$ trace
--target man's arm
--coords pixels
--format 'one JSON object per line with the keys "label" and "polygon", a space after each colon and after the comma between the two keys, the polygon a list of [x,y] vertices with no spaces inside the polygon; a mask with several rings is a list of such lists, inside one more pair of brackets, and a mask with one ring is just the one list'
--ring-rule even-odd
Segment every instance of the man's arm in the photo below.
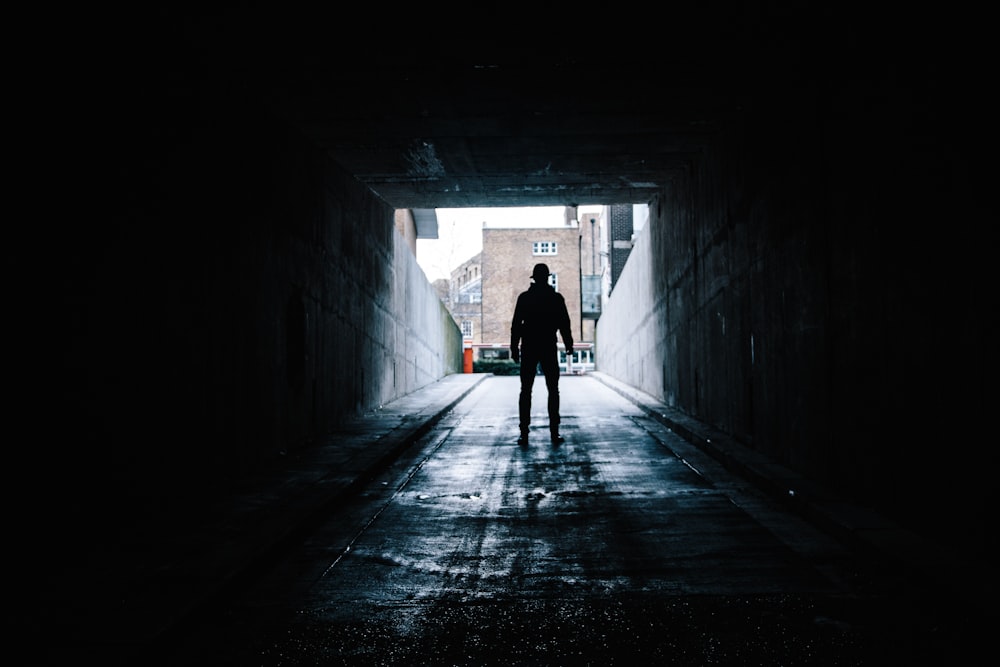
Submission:
{"label": "man's arm", "polygon": [[568,328],[561,330],[561,334],[565,349],[566,354],[572,353],[574,345],[574,342],[572,338],[571,330]]}
{"label": "man's arm", "polygon": [[559,331],[563,341],[565,349],[567,355],[572,353],[574,342],[572,337],[572,333],[569,315],[566,307],[564,298],[560,294],[560,322]]}
{"label": "man's arm", "polygon": [[520,358],[519,349],[521,334],[522,314],[521,313],[521,298],[519,297],[516,302],[514,314],[511,325],[510,350],[511,358],[515,363],[519,363]]}

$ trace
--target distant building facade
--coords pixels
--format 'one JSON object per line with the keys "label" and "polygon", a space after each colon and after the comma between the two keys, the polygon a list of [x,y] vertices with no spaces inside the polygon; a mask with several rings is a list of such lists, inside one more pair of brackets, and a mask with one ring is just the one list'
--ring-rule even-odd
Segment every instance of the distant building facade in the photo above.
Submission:
{"label": "distant building facade", "polygon": [[[565,299],[575,342],[594,344],[596,324],[612,285],[611,206],[584,207],[566,207],[563,225],[551,227],[508,227],[484,226],[482,230],[482,251],[452,270],[446,295],[441,297],[462,332],[465,340],[477,348],[476,358],[507,358],[511,320],[518,294],[530,287],[530,275],[535,263],[545,263],[551,271],[550,283]],[[619,210],[619,234],[632,233],[630,207],[626,221],[623,209]]]}
{"label": "distant building facade", "polygon": [[595,339],[596,323],[600,317],[605,299],[609,293],[611,283],[608,247],[608,206],[582,208],[578,210],[580,241],[581,326],[581,341],[593,343]]}
{"label": "distant building facade", "polygon": [[446,304],[453,318],[458,325],[466,342],[482,343],[483,283],[481,269],[481,260],[483,253],[479,253],[463,263],[452,272],[449,284],[449,300]]}

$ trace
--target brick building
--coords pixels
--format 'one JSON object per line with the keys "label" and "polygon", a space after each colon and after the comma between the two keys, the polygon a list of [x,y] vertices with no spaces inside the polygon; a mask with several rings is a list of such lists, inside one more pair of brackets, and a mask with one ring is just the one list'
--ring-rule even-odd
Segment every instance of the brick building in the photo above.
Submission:
{"label": "brick building", "polygon": [[634,243],[635,227],[632,205],[613,205],[609,207],[610,228],[610,289],[613,289],[627,261]]}
{"label": "brick building", "polygon": [[568,209],[563,227],[531,228],[503,228],[487,227],[483,229],[482,260],[483,290],[482,343],[509,344],[511,319],[518,295],[529,287],[532,268],[537,263],[546,263],[551,271],[550,282],[565,298],[575,340],[583,342],[580,275],[581,271],[581,240],[579,223],[575,218],[575,209]]}
{"label": "brick building", "polygon": [[610,236],[609,222],[611,206],[590,206],[586,207],[566,207],[562,225],[550,227],[503,227],[483,224],[482,233],[482,250],[452,271],[444,301],[467,341],[479,348],[475,358],[507,358],[511,320],[517,296],[529,287],[532,268],[537,263],[546,263],[552,274],[549,281],[566,299],[575,343],[594,343],[596,323],[611,285]]}

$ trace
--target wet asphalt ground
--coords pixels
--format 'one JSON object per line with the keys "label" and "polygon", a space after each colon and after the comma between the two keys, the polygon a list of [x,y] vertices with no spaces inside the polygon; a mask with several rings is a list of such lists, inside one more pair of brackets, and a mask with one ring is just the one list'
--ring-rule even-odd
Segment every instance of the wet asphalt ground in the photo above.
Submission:
{"label": "wet asphalt ground", "polygon": [[57,641],[50,665],[81,658],[119,664],[192,665],[579,665],[646,664],[707,665],[849,665],[982,664],[985,620],[979,608],[905,561],[868,549],[781,499],[695,443],[679,424],[660,419],[600,376],[564,377],[561,382],[564,444],[554,445],[548,440],[544,382],[535,383],[532,441],[526,448],[516,444],[518,378],[487,376],[463,381],[461,394],[441,393],[448,408],[421,429],[412,427],[413,405],[381,416],[406,446],[395,446],[333,502],[312,507],[307,530],[298,530],[208,603],[195,606],[166,633],[145,632],[143,641]]}

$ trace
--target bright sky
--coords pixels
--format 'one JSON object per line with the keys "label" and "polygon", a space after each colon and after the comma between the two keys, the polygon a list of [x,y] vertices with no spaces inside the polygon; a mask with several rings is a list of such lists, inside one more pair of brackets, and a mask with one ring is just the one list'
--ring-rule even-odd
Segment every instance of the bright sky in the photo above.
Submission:
{"label": "bright sky", "polygon": [[417,261],[430,282],[443,278],[448,279],[452,270],[482,250],[481,230],[484,225],[492,227],[558,227],[564,225],[564,206],[544,207],[481,208],[436,209],[438,224],[438,239],[416,239]]}

